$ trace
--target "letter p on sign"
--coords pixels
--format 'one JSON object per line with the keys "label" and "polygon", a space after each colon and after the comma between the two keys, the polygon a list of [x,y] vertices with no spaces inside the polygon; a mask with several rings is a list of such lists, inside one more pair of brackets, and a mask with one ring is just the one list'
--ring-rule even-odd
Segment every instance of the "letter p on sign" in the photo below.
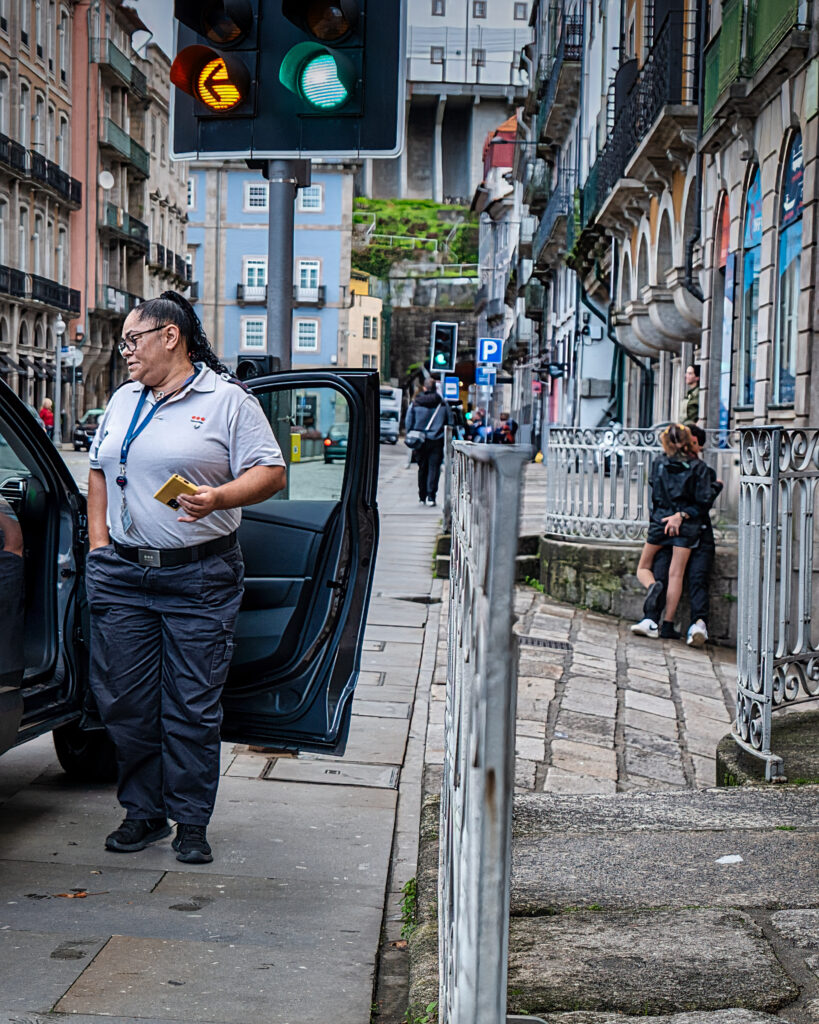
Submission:
{"label": "letter p on sign", "polygon": [[478,362],[483,363],[500,363],[502,360],[502,340],[494,338],[481,338],[478,342]]}

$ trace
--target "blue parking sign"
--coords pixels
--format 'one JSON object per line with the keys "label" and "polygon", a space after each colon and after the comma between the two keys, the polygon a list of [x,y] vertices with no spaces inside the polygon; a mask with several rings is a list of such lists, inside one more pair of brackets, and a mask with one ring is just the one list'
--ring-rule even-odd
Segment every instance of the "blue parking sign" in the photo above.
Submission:
{"label": "blue parking sign", "polygon": [[503,343],[502,339],[492,338],[482,338],[478,340],[478,357],[477,361],[480,363],[501,363],[502,359],[502,351]]}
{"label": "blue parking sign", "polygon": [[475,378],[475,382],[478,387],[494,387],[496,382],[496,370],[491,368],[483,367],[476,367]]}
{"label": "blue parking sign", "polygon": [[454,376],[446,376],[443,382],[443,396],[446,401],[457,401],[460,393],[459,384],[459,378]]}

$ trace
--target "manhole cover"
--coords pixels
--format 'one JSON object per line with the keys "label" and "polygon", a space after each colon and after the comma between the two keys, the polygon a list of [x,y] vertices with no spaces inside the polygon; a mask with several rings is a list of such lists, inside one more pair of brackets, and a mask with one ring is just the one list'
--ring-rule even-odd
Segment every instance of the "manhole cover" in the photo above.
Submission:
{"label": "manhole cover", "polygon": [[531,646],[567,652],[571,651],[572,647],[570,642],[538,637],[519,635],[518,639],[520,646]]}

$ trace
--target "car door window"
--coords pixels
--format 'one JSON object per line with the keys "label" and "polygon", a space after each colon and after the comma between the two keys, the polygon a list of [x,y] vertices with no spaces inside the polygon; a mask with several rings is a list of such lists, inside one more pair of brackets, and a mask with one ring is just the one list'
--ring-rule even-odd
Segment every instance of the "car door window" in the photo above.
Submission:
{"label": "car door window", "polygon": [[0,426],[0,686],[19,686],[22,681],[25,664],[24,595],[25,591],[25,547],[20,519],[27,486],[32,474],[27,464],[13,447]]}

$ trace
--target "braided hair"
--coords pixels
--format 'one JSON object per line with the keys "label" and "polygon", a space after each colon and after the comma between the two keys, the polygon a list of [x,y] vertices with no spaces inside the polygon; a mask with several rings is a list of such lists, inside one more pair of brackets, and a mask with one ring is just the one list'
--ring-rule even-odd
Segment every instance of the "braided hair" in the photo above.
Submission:
{"label": "braided hair", "polygon": [[192,363],[201,362],[219,374],[230,374],[229,369],[220,361],[208,342],[199,318],[188,300],[176,291],[169,290],[164,292],[157,298],[149,299],[139,305],[140,320],[150,318],[158,324],[163,323],[176,325],[186,345],[188,355]]}

